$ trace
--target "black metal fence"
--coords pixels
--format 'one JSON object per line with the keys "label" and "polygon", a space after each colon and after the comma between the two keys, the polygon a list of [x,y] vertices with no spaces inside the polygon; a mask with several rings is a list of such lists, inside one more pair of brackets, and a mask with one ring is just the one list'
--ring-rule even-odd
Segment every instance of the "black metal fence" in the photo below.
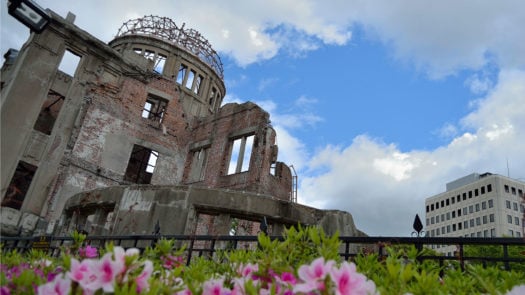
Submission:
{"label": "black metal fence", "polygon": [[[341,246],[339,255],[346,260],[351,260],[360,253],[364,251],[371,253],[377,253],[380,260],[384,259],[387,255],[385,247],[391,245],[412,245],[420,250],[431,245],[454,246],[453,255],[423,255],[418,256],[419,261],[428,260],[438,261],[442,267],[445,261],[457,261],[463,270],[466,262],[478,261],[484,264],[490,263],[501,263],[506,270],[511,270],[511,263],[517,263],[525,265],[525,240],[521,238],[458,238],[416,237],[340,237]],[[154,245],[161,238],[175,240],[176,246],[185,248],[185,257],[188,265],[194,257],[213,257],[215,252],[227,249],[256,249],[258,244],[257,236],[217,236],[203,235],[199,236],[181,235],[133,235],[129,236],[90,236],[85,240],[85,244],[100,247],[109,242],[125,248],[137,248],[143,251],[146,247]],[[2,251],[16,250],[24,253],[30,249],[40,249],[46,251],[51,255],[56,256],[73,243],[72,237],[63,237],[42,236],[38,237],[0,237],[0,242],[2,246]],[[502,255],[495,257],[465,256],[464,250],[466,245],[491,246],[500,247]],[[509,256],[509,247],[521,247],[517,256]],[[272,239],[282,240],[282,237],[272,236]]]}

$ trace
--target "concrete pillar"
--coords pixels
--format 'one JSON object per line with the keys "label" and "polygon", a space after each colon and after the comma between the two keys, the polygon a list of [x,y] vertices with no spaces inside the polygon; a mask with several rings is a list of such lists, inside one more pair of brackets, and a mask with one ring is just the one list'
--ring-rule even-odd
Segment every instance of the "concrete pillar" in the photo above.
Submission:
{"label": "concrete pillar", "polygon": [[[56,52],[63,47],[63,43],[50,37],[51,33],[46,32],[39,35],[33,35],[19,53],[13,69],[12,79],[2,91],[1,112],[1,141],[1,155],[0,162],[1,188],[0,193],[3,197],[5,193],[19,161],[24,151],[43,103],[47,97],[47,93],[61,58]],[[51,49],[48,44],[44,47],[38,43],[48,43],[53,44]],[[39,215],[39,209],[30,212]]]}
{"label": "concrete pillar", "polygon": [[[229,234],[231,227],[231,218],[229,214],[220,214],[216,216],[215,215],[213,226],[213,233],[216,235],[229,235]],[[227,247],[228,243],[227,241],[220,241],[222,242],[217,242],[215,246],[215,249],[224,249]]]}

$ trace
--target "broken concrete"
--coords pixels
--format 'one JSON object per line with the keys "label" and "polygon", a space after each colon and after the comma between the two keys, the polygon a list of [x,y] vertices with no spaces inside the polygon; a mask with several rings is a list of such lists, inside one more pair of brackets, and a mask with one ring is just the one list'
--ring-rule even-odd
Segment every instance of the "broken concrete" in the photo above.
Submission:
{"label": "broken concrete", "polygon": [[[226,92],[220,58],[205,39],[194,31],[178,27],[171,20],[152,16],[130,21],[134,26],[123,25],[115,39],[106,44],[74,25],[74,14],[65,19],[50,10],[51,24],[41,33],[32,35],[19,51],[13,50],[7,53],[1,76],[1,149],[0,194],[2,198],[2,234],[26,235],[68,231],[76,224],[90,229],[91,233],[112,234],[149,233],[158,218],[171,233],[191,232],[204,209],[209,208],[216,218],[206,217],[222,232],[228,227],[230,214],[256,217],[271,216],[277,229],[287,224],[323,222],[324,226],[334,226],[349,234],[356,233],[350,216],[332,217],[330,212],[322,213],[296,204],[295,178],[286,164],[279,162],[275,131],[270,124],[269,114],[252,102],[221,105]],[[150,31],[150,22],[162,22],[163,31]],[[169,217],[175,208],[180,211],[176,218]],[[305,217],[309,211],[324,217]],[[138,189],[135,183],[152,185]],[[74,202],[83,199],[82,207]],[[101,200],[94,197],[99,191]]]}

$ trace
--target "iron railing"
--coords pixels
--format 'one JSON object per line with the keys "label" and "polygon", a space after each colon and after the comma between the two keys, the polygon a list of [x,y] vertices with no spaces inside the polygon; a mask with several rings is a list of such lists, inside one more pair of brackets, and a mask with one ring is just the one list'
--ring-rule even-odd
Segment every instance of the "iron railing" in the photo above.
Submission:
{"label": "iron railing", "polygon": [[[525,240],[521,238],[491,238],[403,237],[340,237],[341,246],[339,255],[346,260],[351,260],[360,253],[366,251],[378,254],[378,259],[382,260],[388,255],[385,250],[386,245],[413,245],[420,250],[431,245],[439,245],[443,246],[454,245],[456,249],[453,255],[429,255],[421,254],[417,260],[437,260],[442,267],[445,261],[457,261],[463,270],[466,262],[480,261],[484,266],[488,263],[502,263],[505,270],[511,270],[511,263],[525,264]],[[186,263],[189,264],[194,257],[212,257],[218,251],[233,249],[256,249],[258,245],[257,236],[230,236],[192,235],[128,235],[124,236],[90,236],[85,240],[85,244],[100,247],[109,242],[127,248],[137,248],[143,251],[146,247],[154,245],[161,238],[175,240],[176,247],[185,248]],[[34,248],[47,251],[51,255],[56,256],[74,242],[72,237],[53,237],[49,236],[33,237],[5,237],[1,236],[2,251],[16,250],[22,253]],[[488,257],[466,256],[464,250],[466,245],[491,246],[501,247],[503,255],[496,257]],[[509,256],[509,247],[523,246],[518,258]],[[272,239],[282,240],[284,237],[272,236]]]}

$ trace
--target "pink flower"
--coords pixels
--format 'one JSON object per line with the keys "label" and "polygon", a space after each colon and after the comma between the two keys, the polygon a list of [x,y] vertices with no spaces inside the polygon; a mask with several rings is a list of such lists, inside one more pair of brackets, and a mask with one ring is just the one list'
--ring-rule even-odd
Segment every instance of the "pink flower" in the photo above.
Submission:
{"label": "pink flower", "polygon": [[293,285],[295,285],[297,282],[297,280],[293,274],[288,272],[283,272],[280,277],[280,279],[283,283],[287,283]]}
{"label": "pink flower", "polygon": [[223,280],[221,279],[214,279],[216,280],[211,280],[207,281],[204,283],[202,295],[230,295],[231,291],[223,286]]}
{"label": "pink flower", "polygon": [[241,264],[241,265],[238,270],[238,274],[242,277],[246,277],[247,278],[252,274],[258,271],[258,266],[257,264],[253,264],[249,263],[245,265]]}
{"label": "pink flower", "polygon": [[170,255],[166,255],[168,256],[162,256],[161,258],[162,262],[162,266],[167,269],[172,269],[181,265],[183,261],[182,257],[178,256],[178,257]]}
{"label": "pink flower", "polygon": [[1,286],[0,289],[0,295],[9,295],[11,294],[9,288],[6,286]]}
{"label": "pink flower", "polygon": [[89,289],[92,284],[96,281],[96,276],[93,271],[93,267],[94,261],[92,260],[84,260],[80,262],[74,258],[71,258],[71,265],[70,272],[68,272],[68,275],[71,280],[78,283],[82,288]]}
{"label": "pink flower", "polygon": [[132,256],[138,257],[140,253],[139,249],[134,248],[130,248],[126,250],[125,250],[121,247],[119,246],[114,248],[114,252],[115,260],[116,263],[121,264],[122,268],[122,270],[125,270],[126,265],[125,264],[125,258],[128,257],[134,257]]}
{"label": "pink flower", "polygon": [[376,294],[375,285],[372,281],[367,280],[366,276],[363,275],[357,272],[355,264],[344,261],[340,268],[333,268],[330,272],[331,278],[335,285],[335,294],[340,295],[363,294]]}
{"label": "pink flower", "polygon": [[37,292],[37,294],[42,295],[65,295],[69,294],[71,287],[71,281],[68,277],[60,276],[56,276],[54,280],[38,287]]}
{"label": "pink flower", "polygon": [[103,256],[101,260],[96,263],[94,269],[97,274],[97,282],[102,289],[106,292],[114,292],[114,285],[116,276],[121,273],[124,268],[122,264],[117,261],[114,261],[110,258],[112,257],[111,253],[108,253]]}
{"label": "pink flower", "polygon": [[79,255],[83,258],[94,258],[98,256],[98,251],[96,247],[93,247],[89,245],[84,248],[79,248]]}
{"label": "pink flower", "polygon": [[142,272],[135,280],[137,287],[137,293],[139,293],[143,290],[148,290],[149,286],[148,280],[151,275],[153,271],[153,265],[151,261],[147,260],[144,264],[144,268]]}
{"label": "pink flower", "polygon": [[331,260],[325,263],[324,259],[325,258],[321,257],[316,259],[309,265],[303,265],[299,268],[298,273],[299,278],[304,282],[296,285],[294,288],[294,292],[298,292],[307,293],[316,290],[325,290],[325,285],[324,280],[329,273],[335,262]]}

